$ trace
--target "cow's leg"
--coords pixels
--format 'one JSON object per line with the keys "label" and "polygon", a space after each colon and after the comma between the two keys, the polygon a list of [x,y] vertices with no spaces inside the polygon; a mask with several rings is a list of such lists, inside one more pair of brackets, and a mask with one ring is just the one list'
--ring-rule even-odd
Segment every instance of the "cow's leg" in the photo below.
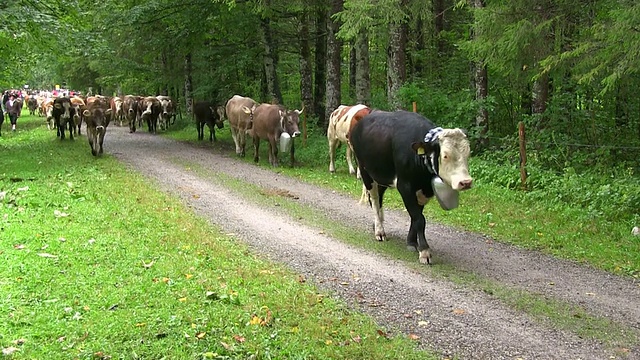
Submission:
{"label": "cow's leg", "polygon": [[106,128],[103,126],[98,126],[96,129],[97,135],[97,139],[96,139],[98,151],[98,155],[103,153],[103,145],[104,137],[106,132]]}
{"label": "cow's leg", "polygon": [[[295,164],[295,138],[292,138],[291,140],[290,159],[290,166],[293,168]],[[277,150],[276,151],[277,153]]]}
{"label": "cow's leg", "polygon": [[230,126],[231,134],[235,144],[236,148],[236,154],[240,156],[242,152],[239,143],[239,132],[234,126]]}
{"label": "cow's leg", "polygon": [[207,124],[207,125],[209,129],[210,135],[209,140],[210,142],[215,141],[217,141],[215,133],[215,129],[213,125],[209,124]]}
{"label": "cow's leg", "polygon": [[73,134],[75,128],[75,124],[72,119],[71,119],[67,121],[67,122],[69,129],[69,136],[70,140],[72,140],[74,139]]}
{"label": "cow's leg", "polygon": [[371,203],[374,210],[375,216],[374,230],[377,241],[382,241],[386,240],[386,235],[383,224],[384,222],[384,214],[382,206],[383,205],[382,201],[386,187],[380,185],[374,182],[372,187],[369,191]]}
{"label": "cow's leg", "polygon": [[278,154],[278,145],[275,137],[270,137],[269,139],[268,137],[269,149],[269,160],[271,165],[275,167],[279,167]]}
{"label": "cow's leg", "polygon": [[[259,152],[260,138],[256,136],[253,137],[254,153],[254,162],[258,163],[259,161]],[[271,156],[269,156],[269,160],[271,161]]]}
{"label": "cow's leg", "polygon": [[329,144],[329,154],[330,158],[329,171],[332,173],[336,172],[335,171],[335,155],[338,144],[338,140],[334,138],[330,138],[328,142]]}
{"label": "cow's leg", "polygon": [[431,258],[430,249],[426,239],[425,232],[426,223],[423,213],[424,205],[420,205],[415,191],[412,191],[409,183],[398,181],[397,188],[401,195],[406,209],[409,214],[411,219],[411,223],[407,237],[407,247],[411,250],[417,250],[419,253],[419,261],[423,264],[431,264]]}
{"label": "cow's leg", "polygon": [[204,124],[199,122],[196,125],[197,130],[198,138],[199,141],[203,140],[203,130]]}
{"label": "cow's leg", "polygon": [[356,170],[354,166],[353,167],[352,155],[352,151],[351,147],[347,144],[346,149],[346,157],[349,169],[349,173],[352,175],[356,174]]}
{"label": "cow's leg", "polygon": [[241,157],[245,157],[246,153],[245,149],[246,145],[246,130],[245,130],[238,132],[238,144],[240,148],[240,155]]}

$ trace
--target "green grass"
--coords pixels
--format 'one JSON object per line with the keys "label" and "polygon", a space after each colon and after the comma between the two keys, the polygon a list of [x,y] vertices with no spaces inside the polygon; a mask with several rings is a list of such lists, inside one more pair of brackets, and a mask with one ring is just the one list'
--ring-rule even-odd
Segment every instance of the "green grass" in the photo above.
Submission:
{"label": "green grass", "polygon": [[484,292],[498,299],[508,306],[528,314],[534,319],[559,329],[576,333],[581,337],[599,340],[613,347],[632,347],[639,342],[640,333],[633,329],[605,318],[590,315],[584,308],[541,295],[509,287],[492,280],[458,269],[451,265],[444,264],[428,267],[419,264],[416,260],[416,253],[405,251],[404,239],[383,242],[373,241],[371,235],[330,219],[321,211],[291,199],[287,194],[230,177],[222,173],[203,168],[197,164],[176,160],[177,163],[205,178],[212,178],[237,192],[241,196],[274,208],[282,209],[292,217],[346,243],[371,250],[386,257],[403,261],[404,265],[431,276]]}
{"label": "green grass", "polygon": [[24,116],[19,119],[17,133],[4,132],[0,140],[0,312],[0,349],[18,348],[11,358],[24,359],[112,358],[151,359],[231,359],[252,357],[256,359],[321,359],[334,358],[419,359],[436,357],[415,349],[415,342],[401,336],[388,339],[379,335],[377,325],[369,318],[349,309],[343,304],[322,293],[283,267],[254,256],[231,235],[223,233],[185,208],[180,201],[157,191],[140,176],[127,170],[112,157],[93,158],[84,136],[74,141],[60,141],[35,117]]}
{"label": "green grass", "polygon": [[[634,224],[624,221],[612,221],[596,216],[588,209],[539,200],[539,193],[534,197],[524,192],[511,190],[495,185],[487,178],[476,178],[473,189],[461,194],[460,207],[453,211],[443,211],[433,201],[424,210],[427,219],[466,230],[486,234],[501,242],[513,244],[523,248],[536,250],[562,258],[574,260],[615,274],[640,278],[640,241],[630,233]],[[328,148],[325,136],[311,132],[304,146],[297,138],[296,149],[297,166],[290,169],[288,156],[281,155],[281,167],[272,171],[348,194],[359,199],[362,185],[353,177],[349,175],[344,154],[344,147],[340,149],[336,164],[337,171],[334,175],[328,172]],[[166,134],[175,139],[196,142],[196,132],[193,124],[186,123]],[[233,144],[227,124],[218,133],[218,143],[202,146],[223,147],[233,154]],[[404,206],[396,190],[385,193],[385,207],[400,209]],[[269,169],[266,151],[267,145],[262,143],[259,166]],[[470,171],[474,177],[474,167],[488,166],[484,160],[471,158]],[[253,148],[249,139],[245,161],[253,163]]]}

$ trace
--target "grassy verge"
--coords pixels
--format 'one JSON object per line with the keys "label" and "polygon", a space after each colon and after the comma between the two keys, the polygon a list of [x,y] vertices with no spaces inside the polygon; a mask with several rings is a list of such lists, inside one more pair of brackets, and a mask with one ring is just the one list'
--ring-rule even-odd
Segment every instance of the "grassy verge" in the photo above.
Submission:
{"label": "grassy verge", "polygon": [[416,263],[416,253],[406,251],[404,246],[397,246],[404,243],[404,239],[382,242],[372,241],[371,235],[346,226],[329,218],[321,211],[293,200],[285,194],[212,171],[193,163],[177,162],[180,164],[206,178],[214,179],[248,199],[259,202],[272,208],[282,209],[292,217],[306,224],[349,244],[369,249],[390,258],[402,260],[406,266],[413,267],[416,271],[427,272],[433,276],[484,292],[500,300],[508,306],[528,314],[533,318],[559,329],[573,332],[582,337],[599,340],[612,347],[629,348],[639,343],[640,333],[636,330],[610,320],[588,314],[585,309],[537,294],[515,289],[447,265],[428,267]]}
{"label": "grassy verge", "polygon": [[[616,222],[595,216],[587,209],[543,202],[525,193],[506,189],[492,184],[490,179],[476,178],[474,189],[461,195],[460,207],[454,211],[443,211],[435,203],[430,203],[424,213],[428,219],[470,231],[486,234],[501,242],[510,243],[524,248],[537,250],[562,258],[578,261],[616,274],[640,278],[640,241],[630,233],[634,225],[624,221]],[[288,156],[281,155],[281,167],[272,170],[295,178],[349,194],[356,198],[360,197],[361,185],[357,180],[348,174],[344,153],[344,148],[340,149],[336,164],[337,174],[328,173],[328,148],[325,137],[311,133],[304,146],[298,141],[296,151],[297,167],[289,168]],[[183,128],[173,130],[166,135],[176,139],[196,142],[195,128],[190,124],[184,124]],[[222,131],[218,131],[218,143],[206,146],[232,148],[233,141],[226,126]],[[385,197],[385,207],[404,208],[397,191],[389,191]],[[261,159],[259,166],[269,168],[266,152],[267,147],[265,143],[261,147]],[[473,177],[474,167],[489,166],[481,160],[472,158],[469,168]],[[245,161],[252,162],[253,149],[249,140]]]}
{"label": "grassy verge", "polygon": [[17,133],[4,133],[0,141],[0,337],[0,347],[14,358],[63,359],[73,358],[224,359],[246,358],[263,359],[324,359],[331,358],[422,359],[435,357],[415,349],[415,342],[402,337],[387,338],[379,335],[377,325],[369,318],[349,310],[341,303],[323,295],[296,275],[277,265],[255,257],[229,234],[224,234],[190,212],[177,200],[154,190],[138,175],[127,171],[115,160],[107,156],[97,159],[92,156],[84,136],[74,141],[60,141],[42,125],[41,119],[25,116],[19,120]]}

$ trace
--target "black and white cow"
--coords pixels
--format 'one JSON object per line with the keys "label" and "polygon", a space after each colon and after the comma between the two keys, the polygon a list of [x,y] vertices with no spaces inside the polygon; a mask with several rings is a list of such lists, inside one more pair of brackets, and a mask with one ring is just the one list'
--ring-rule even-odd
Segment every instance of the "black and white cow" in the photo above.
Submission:
{"label": "black and white cow", "polygon": [[349,136],[359,167],[364,185],[369,192],[370,201],[375,213],[375,235],[377,240],[383,241],[386,237],[383,225],[382,199],[388,187],[396,187],[400,193],[407,211],[412,219],[407,238],[407,248],[419,250],[419,262],[426,264],[431,262],[429,247],[425,235],[425,219],[423,213],[424,205],[435,195],[432,181],[437,176],[455,192],[470,189],[472,185],[472,179],[469,174],[468,161],[470,154],[470,146],[465,134],[459,129],[441,129],[419,114],[403,111],[392,112],[374,111],[355,124]]}
{"label": "black and white cow", "polygon": [[67,97],[61,97],[55,99],[53,103],[52,115],[54,119],[55,125],[57,129],[57,135],[61,140],[65,138],[65,132],[68,128],[69,132],[69,138],[73,141],[73,135],[76,125],[74,121],[75,115],[75,109],[72,105],[70,99]]}
{"label": "black and white cow", "polygon": [[141,106],[139,110],[141,113],[140,120],[147,123],[148,131],[155,134],[157,130],[158,119],[160,115],[161,111],[161,105],[159,100],[154,96],[144,97],[140,102]]}

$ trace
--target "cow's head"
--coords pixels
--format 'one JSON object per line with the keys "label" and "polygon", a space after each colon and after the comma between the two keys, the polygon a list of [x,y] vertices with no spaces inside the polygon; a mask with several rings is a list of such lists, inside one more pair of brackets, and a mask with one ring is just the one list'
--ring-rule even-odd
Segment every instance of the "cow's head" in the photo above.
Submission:
{"label": "cow's head", "polygon": [[283,131],[288,133],[292,137],[296,137],[300,135],[299,126],[298,128],[299,120],[299,114],[301,114],[303,110],[297,110],[289,111],[282,109],[279,110],[280,118],[280,123]]}
{"label": "cow's head", "polygon": [[222,129],[224,124],[223,123],[223,119],[218,111],[219,110],[214,107],[209,107],[212,122],[220,129]]}
{"label": "cow's head", "polygon": [[437,175],[448,185],[454,190],[459,191],[471,189],[473,180],[469,174],[469,169],[468,162],[470,155],[470,144],[464,132],[460,129],[445,129],[437,128],[430,131],[425,137],[425,141],[421,142],[413,143],[412,147],[423,163],[433,174]]}
{"label": "cow's head", "polygon": [[57,110],[61,112],[61,113],[60,117],[64,124],[65,123],[71,118],[71,110],[70,112],[71,105],[70,101],[64,101],[64,99],[61,101],[55,101],[53,105],[53,107]]}

